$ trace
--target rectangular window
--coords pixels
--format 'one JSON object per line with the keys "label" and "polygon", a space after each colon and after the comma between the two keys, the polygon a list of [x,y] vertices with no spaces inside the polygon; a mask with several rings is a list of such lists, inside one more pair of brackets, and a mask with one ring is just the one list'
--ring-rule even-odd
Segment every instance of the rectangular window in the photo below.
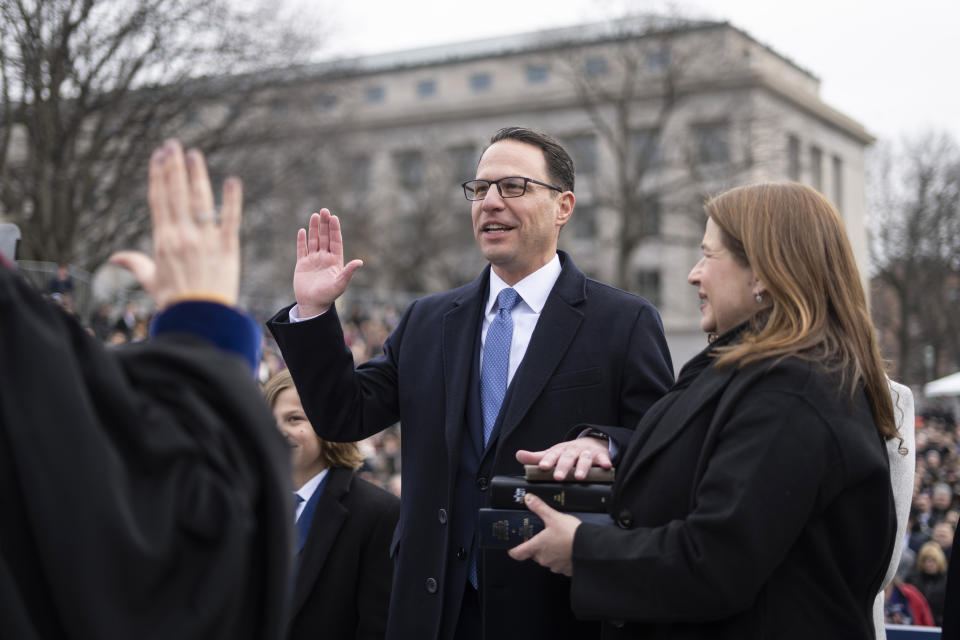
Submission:
{"label": "rectangular window", "polygon": [[639,212],[641,224],[641,230],[644,237],[654,236],[660,234],[661,210],[661,205],[659,197],[652,195],[643,197],[640,202]]}
{"label": "rectangular window", "polygon": [[575,172],[577,176],[584,176],[595,175],[597,168],[597,151],[596,136],[592,134],[587,134],[569,138],[565,140],[564,145],[574,162]]}
{"label": "rectangular window", "polygon": [[728,162],[730,158],[728,136],[729,138],[729,125],[725,122],[698,124],[694,128],[697,143],[699,160],[703,164],[710,164]]}
{"label": "rectangular window", "polygon": [[419,82],[418,82],[416,87],[417,95],[421,98],[433,97],[436,93],[436,82],[433,80],[424,80]]}
{"label": "rectangular window", "polygon": [[384,102],[385,96],[385,89],[381,86],[366,88],[365,97],[365,101],[372,104]]}
{"label": "rectangular window", "polygon": [[810,149],[810,185],[819,191],[822,191],[823,161],[823,152],[819,147],[813,146]]}
{"label": "rectangular window", "polygon": [[488,91],[491,87],[492,83],[492,79],[489,73],[477,73],[472,75],[471,74],[469,81],[471,89],[475,92],[479,92]]}
{"label": "rectangular window", "polygon": [[593,77],[602,76],[608,74],[608,64],[606,58],[597,56],[589,58],[585,61],[584,70],[587,75]]}
{"label": "rectangular window", "polygon": [[787,175],[790,180],[796,181],[800,181],[800,142],[797,136],[791,134],[788,138],[787,161]]}
{"label": "rectangular window", "polygon": [[456,184],[475,178],[478,159],[477,153],[473,145],[462,145],[460,146],[452,147],[448,150],[450,161],[451,172],[453,180]]}
{"label": "rectangular window", "polygon": [[843,162],[840,156],[835,155],[832,159],[832,166],[833,198],[834,204],[841,212],[843,209],[843,197],[844,193],[843,172]]}
{"label": "rectangular window", "polygon": [[338,97],[335,93],[325,92],[319,95],[316,99],[316,109],[323,111],[334,108],[338,103]]}
{"label": "rectangular window", "polygon": [[646,66],[648,70],[655,71],[661,71],[666,69],[670,66],[671,60],[670,50],[665,46],[648,49],[645,56]]}
{"label": "rectangular window", "polygon": [[394,152],[394,164],[398,182],[404,189],[416,189],[422,186],[424,178],[424,156],[422,151],[418,150],[406,150]]}
{"label": "rectangular window", "polygon": [[645,129],[636,131],[630,133],[630,145],[632,152],[633,169],[636,175],[641,175],[647,168],[662,166],[663,158],[659,129]]}
{"label": "rectangular window", "polygon": [[526,82],[529,84],[541,84],[546,82],[549,78],[549,72],[548,67],[541,65],[528,65],[526,68]]}
{"label": "rectangular window", "polygon": [[356,193],[364,193],[370,188],[370,160],[369,156],[363,155],[358,155],[350,158],[346,163],[349,173],[347,177],[347,182],[351,190]]}
{"label": "rectangular window", "polygon": [[661,292],[660,273],[656,270],[645,270],[641,269],[635,273],[634,282],[634,290],[637,294],[646,299],[655,306],[659,307],[661,303]]}
{"label": "rectangular window", "polygon": [[569,223],[564,226],[568,229],[563,232],[573,239],[578,241],[591,240],[595,239],[597,234],[596,211],[595,206],[588,204],[578,204],[575,207],[574,211],[570,218]]}

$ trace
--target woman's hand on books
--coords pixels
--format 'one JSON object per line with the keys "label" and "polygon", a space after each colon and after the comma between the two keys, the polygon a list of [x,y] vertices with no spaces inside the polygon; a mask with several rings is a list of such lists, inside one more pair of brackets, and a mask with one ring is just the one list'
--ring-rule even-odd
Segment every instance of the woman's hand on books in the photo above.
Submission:
{"label": "woman's hand on books", "polygon": [[587,436],[559,443],[546,450],[533,452],[525,450],[517,450],[516,459],[523,464],[538,465],[542,470],[554,469],[554,480],[563,481],[568,475],[571,469],[574,469],[574,478],[581,481],[585,479],[591,466],[599,466],[605,469],[611,468],[612,464],[610,457],[608,442],[594,437]]}
{"label": "woman's hand on books", "polygon": [[545,528],[529,540],[509,550],[508,554],[516,561],[532,560],[556,573],[572,577],[572,551],[575,532],[581,521],[575,517],[555,510],[535,495],[528,493],[525,498],[525,504],[528,509],[543,520]]}

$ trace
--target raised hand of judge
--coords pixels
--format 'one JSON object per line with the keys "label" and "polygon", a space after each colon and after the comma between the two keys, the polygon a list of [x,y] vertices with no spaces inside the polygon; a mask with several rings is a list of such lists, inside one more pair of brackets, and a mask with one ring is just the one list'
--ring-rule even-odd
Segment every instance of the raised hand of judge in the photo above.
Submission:
{"label": "raised hand of judge", "polygon": [[185,154],[179,142],[170,140],[152,154],[150,161],[148,198],[153,232],[153,259],[140,252],[122,251],[111,256],[110,263],[126,268],[132,272],[160,309],[180,300],[193,299],[211,300],[231,306],[236,303],[239,289],[240,264],[239,227],[242,210],[242,187],[239,178],[228,178],[224,183],[220,215],[216,213],[213,195],[203,155],[193,148]]}
{"label": "raised hand of judge", "polygon": [[301,317],[309,317],[325,312],[346,289],[354,273],[363,264],[361,260],[355,259],[344,265],[343,258],[343,243],[339,219],[324,208],[318,213],[313,213],[309,221],[308,230],[300,229],[297,238],[297,259],[293,281],[294,293]]}

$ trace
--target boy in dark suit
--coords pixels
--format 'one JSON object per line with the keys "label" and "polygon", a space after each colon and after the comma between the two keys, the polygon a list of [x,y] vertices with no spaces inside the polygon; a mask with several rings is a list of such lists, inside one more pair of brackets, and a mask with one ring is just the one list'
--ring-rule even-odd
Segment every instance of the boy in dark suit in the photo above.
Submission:
{"label": "boy in dark suit", "polygon": [[265,385],[264,393],[281,433],[289,444],[296,508],[295,570],[287,638],[294,640],[322,637],[329,638],[382,639],[385,635],[393,569],[389,554],[390,539],[399,516],[399,498],[354,475],[363,459],[355,443],[336,443],[323,441],[315,433],[304,412],[289,372],[284,370],[271,377]]}

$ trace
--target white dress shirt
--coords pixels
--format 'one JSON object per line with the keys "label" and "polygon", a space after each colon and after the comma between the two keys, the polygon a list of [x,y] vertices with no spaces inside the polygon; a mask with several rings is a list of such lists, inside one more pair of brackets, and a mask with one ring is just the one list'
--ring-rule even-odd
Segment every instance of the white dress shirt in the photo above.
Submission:
{"label": "white dress shirt", "polygon": [[[524,278],[511,287],[518,293],[521,299],[512,310],[513,327],[507,383],[509,385],[525,354],[544,305],[562,270],[558,255],[555,254],[552,260],[542,267]],[[498,311],[497,298],[500,292],[509,287],[491,268],[488,297],[485,306],[485,310],[481,332],[481,361],[478,366],[482,366],[483,345],[490,325]]]}
{"label": "white dress shirt", "polygon": [[328,472],[329,468],[325,468],[309,480],[301,487],[294,492],[302,498],[302,501],[297,504],[295,514],[295,522],[298,520],[307,503],[312,497],[320,483]]}

